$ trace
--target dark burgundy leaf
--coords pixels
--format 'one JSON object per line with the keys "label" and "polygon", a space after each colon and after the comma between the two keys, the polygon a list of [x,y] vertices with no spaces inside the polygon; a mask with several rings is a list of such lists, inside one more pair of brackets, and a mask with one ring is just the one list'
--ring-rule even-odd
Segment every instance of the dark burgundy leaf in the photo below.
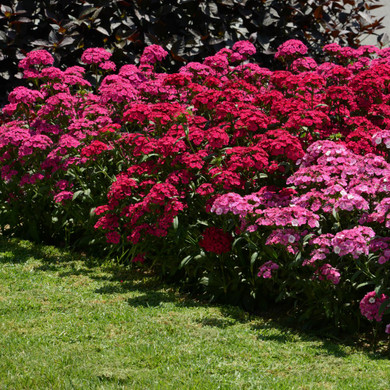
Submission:
{"label": "dark burgundy leaf", "polygon": [[50,43],[56,43],[58,42],[58,38],[56,33],[54,32],[56,31],[51,31],[49,34],[49,35],[48,39]]}
{"label": "dark burgundy leaf", "polygon": [[37,39],[39,40],[35,40],[30,43],[34,46],[50,46],[50,44],[47,40]]}
{"label": "dark burgundy leaf", "polygon": [[95,12],[98,9],[95,7],[89,7],[91,8],[87,8],[81,11],[79,15],[79,19],[82,19],[91,14]]}
{"label": "dark burgundy leaf", "polygon": [[8,14],[12,14],[13,12],[12,8],[9,7],[5,5],[1,4],[0,6],[0,10],[5,14],[7,13]]}
{"label": "dark burgundy leaf", "polygon": [[65,38],[61,40],[58,46],[60,47],[72,45],[75,41],[75,38],[71,37],[65,37]]}

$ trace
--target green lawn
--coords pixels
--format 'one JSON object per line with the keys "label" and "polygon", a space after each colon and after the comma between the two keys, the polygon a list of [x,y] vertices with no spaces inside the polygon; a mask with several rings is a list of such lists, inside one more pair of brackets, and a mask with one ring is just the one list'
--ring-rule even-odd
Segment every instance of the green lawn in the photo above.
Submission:
{"label": "green lawn", "polygon": [[212,306],[197,302],[160,283],[151,276],[116,266],[89,261],[51,247],[39,247],[25,241],[0,239],[0,389],[283,389],[390,389],[390,361],[387,354],[374,353],[343,344],[339,344],[285,328],[278,322],[249,315],[237,308],[226,306]]}

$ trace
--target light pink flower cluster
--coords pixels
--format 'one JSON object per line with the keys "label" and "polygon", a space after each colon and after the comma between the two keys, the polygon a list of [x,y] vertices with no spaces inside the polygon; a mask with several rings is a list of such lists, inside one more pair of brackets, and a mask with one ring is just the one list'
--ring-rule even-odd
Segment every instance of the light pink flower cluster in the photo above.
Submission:
{"label": "light pink flower cluster", "polygon": [[373,135],[372,139],[373,143],[373,145],[377,146],[378,145],[383,145],[387,148],[385,149],[390,149],[390,130],[383,130]]}
{"label": "light pink flower cluster", "polygon": [[319,227],[319,215],[299,206],[287,206],[289,207],[273,208],[268,208],[264,210],[257,209],[254,213],[261,217],[256,219],[256,224],[260,226],[292,226],[294,227],[307,225],[312,228]]}
{"label": "light pink flower cluster", "polygon": [[352,255],[354,259],[358,259],[362,255],[369,255],[369,246],[371,239],[375,237],[375,233],[373,229],[369,227],[365,226],[356,226],[356,227],[339,232],[332,238],[331,243],[333,248],[333,252],[340,256],[344,256],[350,254]]}
{"label": "light pink flower cluster", "polygon": [[360,303],[360,308],[361,314],[369,320],[375,320],[379,323],[382,319],[383,314],[379,313],[379,309],[383,302],[389,298],[384,294],[378,297],[375,291],[371,291],[364,296]]}
{"label": "light pink flower cluster", "polygon": [[309,241],[309,245],[317,247],[310,253],[310,258],[303,261],[302,265],[304,266],[309,265],[314,266],[314,263],[317,261],[325,260],[330,253],[331,243],[331,239],[335,236],[329,233],[325,233],[327,234],[322,234],[317,236],[313,238]]}
{"label": "light pink flower cluster", "polygon": [[272,277],[272,272],[273,270],[277,270],[279,267],[279,265],[272,261],[269,261],[265,263],[259,268],[259,271],[257,275],[259,277],[263,277],[264,279],[268,279]]}
{"label": "light pink flower cluster", "polygon": [[380,264],[384,264],[390,260],[390,237],[376,237],[370,242],[370,246],[369,248],[371,253],[379,252],[378,263]]}
{"label": "light pink flower cluster", "polygon": [[359,210],[368,210],[369,208],[369,202],[361,196],[357,194],[350,193],[346,193],[343,189],[342,191],[340,191],[341,196],[336,202],[335,200],[334,206],[336,210],[340,210],[353,211],[354,209]]}
{"label": "light pink flower cluster", "polygon": [[340,282],[340,272],[329,264],[323,264],[316,272],[319,280],[325,280],[325,279],[331,282],[336,285]]}
{"label": "light pink flower cluster", "polygon": [[305,156],[301,159],[300,164],[301,167],[309,167],[315,165],[331,163],[337,162],[346,163],[342,158],[347,158],[352,155],[344,145],[327,140],[322,140],[313,143],[307,148]]}
{"label": "light pink flower cluster", "polygon": [[386,197],[376,204],[375,211],[369,214],[363,215],[359,222],[364,223],[370,223],[374,222],[378,223],[383,224],[388,228],[390,228],[390,198]]}
{"label": "light pink flower cluster", "polygon": [[260,207],[260,206],[268,208],[273,207],[283,207],[289,204],[293,191],[286,189],[279,191],[270,187],[266,186],[260,189],[260,191],[244,196],[232,192],[219,196],[214,202],[211,211],[219,215],[231,212],[236,215],[243,217],[252,212],[256,208]]}
{"label": "light pink flower cluster", "polygon": [[[236,215],[239,215],[243,217],[247,215],[248,212],[252,211],[256,203],[252,204],[248,203],[248,199],[239,195],[239,194],[230,192],[224,195],[218,197],[214,202],[212,206],[210,211],[218,215],[226,214],[230,212]],[[258,202],[260,201],[253,196],[252,197],[253,200]]]}
{"label": "light pink flower cluster", "polygon": [[307,233],[307,231],[299,232],[293,229],[276,229],[268,236],[265,245],[281,245],[287,248],[287,251],[293,254],[298,253],[300,241],[303,236]]}

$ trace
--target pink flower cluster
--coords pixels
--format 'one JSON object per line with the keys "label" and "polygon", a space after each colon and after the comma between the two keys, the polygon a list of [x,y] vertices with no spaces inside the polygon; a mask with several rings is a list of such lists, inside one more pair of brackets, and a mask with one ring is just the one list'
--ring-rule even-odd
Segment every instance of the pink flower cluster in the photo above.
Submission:
{"label": "pink flower cluster", "polygon": [[340,272],[329,264],[323,264],[316,272],[317,275],[319,280],[327,280],[336,285],[339,284],[340,280]]}
{"label": "pink flower cluster", "polygon": [[377,133],[372,136],[372,140],[373,144],[377,146],[382,145],[387,149],[390,149],[390,130],[383,130]]}
{"label": "pink flower cluster", "polygon": [[24,77],[28,78],[31,77],[37,77],[39,74],[39,68],[43,66],[50,65],[54,64],[54,58],[50,53],[45,50],[35,50],[27,53],[26,57],[19,62],[19,67],[24,70]]}
{"label": "pink flower cluster", "polygon": [[258,209],[253,212],[260,218],[256,218],[256,224],[260,226],[276,226],[280,227],[287,226],[291,226],[295,227],[307,225],[312,228],[319,227],[319,219],[320,217],[316,214],[306,209],[299,206],[287,206],[289,207],[268,208],[264,210]]}
{"label": "pink flower cluster", "polygon": [[304,55],[307,54],[308,49],[307,48],[301,41],[293,39],[292,39],[285,42],[281,45],[279,46],[275,55],[275,58],[280,59],[294,58],[300,55]]}
{"label": "pink flower cluster", "polygon": [[265,245],[281,245],[285,247],[289,253],[296,254],[299,250],[299,245],[302,238],[308,231],[299,232],[293,229],[275,229],[267,238]]}
{"label": "pink flower cluster", "polygon": [[382,265],[383,264],[387,263],[390,259],[390,237],[377,237],[372,240],[371,240],[369,249],[371,254],[372,253],[378,252],[379,253],[378,258],[378,263]]}
{"label": "pink flower cluster", "polygon": [[256,53],[256,49],[254,45],[251,42],[247,41],[238,41],[233,45],[232,50],[236,53],[232,53],[231,57],[233,61],[241,61],[245,59],[249,56],[253,55]]}
{"label": "pink flower cluster", "polygon": [[113,54],[102,48],[87,48],[83,53],[81,57],[81,61],[86,64],[100,64],[104,63],[111,58],[112,55]]}
{"label": "pink flower cluster", "polygon": [[272,278],[272,271],[279,269],[279,265],[272,261],[268,261],[262,265],[259,269],[257,276],[266,279],[268,279]]}
{"label": "pink flower cluster", "polygon": [[23,103],[28,105],[33,104],[35,103],[37,99],[44,99],[44,97],[42,93],[38,91],[34,90],[32,90],[23,86],[18,86],[20,87],[16,87],[13,91],[11,91],[8,97],[10,103],[13,104]]}
{"label": "pink flower cluster", "polygon": [[360,307],[361,314],[369,320],[375,320],[379,323],[382,319],[383,313],[380,313],[379,310],[383,302],[384,302],[389,298],[385,294],[377,295],[375,291],[371,291],[364,296],[359,305]]}
{"label": "pink flower cluster", "polygon": [[140,59],[140,62],[141,66],[144,65],[153,65],[158,62],[161,62],[168,54],[168,52],[164,50],[161,46],[157,45],[153,45],[146,47]]}
{"label": "pink flower cluster", "polygon": [[340,256],[351,254],[354,259],[358,259],[362,255],[369,255],[369,245],[372,238],[375,237],[375,233],[373,229],[369,227],[365,226],[356,226],[356,227],[338,232],[331,241],[333,248],[333,252]]}
{"label": "pink flower cluster", "polygon": [[56,203],[60,203],[63,204],[68,200],[72,200],[74,193],[70,191],[62,191],[54,195],[54,200]]}

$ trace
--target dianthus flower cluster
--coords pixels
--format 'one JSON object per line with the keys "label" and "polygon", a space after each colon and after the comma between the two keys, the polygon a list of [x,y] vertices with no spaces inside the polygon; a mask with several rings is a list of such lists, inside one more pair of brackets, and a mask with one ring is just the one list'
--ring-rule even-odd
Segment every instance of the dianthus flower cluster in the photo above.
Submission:
{"label": "dianthus flower cluster", "polygon": [[104,151],[109,149],[110,147],[106,144],[98,140],[94,140],[91,144],[84,147],[81,151],[81,156],[88,157],[89,157],[101,154]]}
{"label": "dianthus flower cluster", "polygon": [[323,264],[316,272],[317,275],[319,280],[327,280],[336,285],[339,284],[340,280],[340,272],[329,264]]}
{"label": "dianthus flower cluster", "polygon": [[207,227],[203,233],[200,241],[199,242],[200,247],[204,248],[208,252],[219,254],[227,253],[231,251],[232,238],[230,234],[223,231],[222,229],[214,227]]}
{"label": "dianthus flower cluster", "polygon": [[29,104],[33,104],[35,103],[37,99],[43,99],[44,97],[42,93],[38,91],[34,90],[32,90],[23,86],[18,86],[20,87],[16,87],[13,91],[11,91],[8,97],[10,103],[23,103],[29,105]]}
{"label": "dianthus flower cluster", "polygon": [[299,206],[287,206],[289,207],[268,208],[264,210],[258,209],[254,211],[258,218],[256,220],[256,224],[260,226],[291,226],[295,227],[308,225],[310,228],[319,227],[319,216],[316,214],[306,209]]}
{"label": "dianthus flower cluster", "polygon": [[54,201],[57,203],[65,204],[66,200],[72,200],[74,193],[70,191],[62,191],[54,195]]}
{"label": "dianthus flower cluster", "polygon": [[307,48],[301,41],[293,39],[292,39],[285,42],[281,45],[279,46],[275,55],[275,58],[280,59],[284,59],[297,57],[298,56],[307,54],[308,49]]}
{"label": "dianthus flower cluster", "polygon": [[387,263],[390,259],[390,237],[377,237],[372,240],[371,240],[369,249],[371,254],[372,253],[378,252],[379,253],[378,258],[378,262],[379,264],[383,264]]}
{"label": "dianthus flower cluster", "polygon": [[24,70],[24,77],[38,77],[39,73],[36,68],[40,66],[52,65],[54,62],[54,58],[50,53],[45,50],[35,50],[27,53],[26,57],[19,62],[19,67]]}
{"label": "dianthus flower cluster", "polygon": [[379,297],[375,291],[371,291],[364,296],[359,305],[360,307],[361,314],[369,320],[375,320],[378,322],[382,321],[383,311],[380,314],[380,308],[383,302],[384,302],[389,298],[385,294],[381,294]]}
{"label": "dianthus flower cluster", "polygon": [[232,50],[235,51],[244,56],[248,56],[253,55],[256,53],[256,49],[254,45],[251,42],[247,41],[238,41],[233,45]]}
{"label": "dianthus flower cluster", "polygon": [[143,65],[153,65],[158,62],[161,62],[168,54],[168,52],[164,50],[161,46],[157,45],[152,45],[145,48],[145,49],[140,59],[140,64]]}
{"label": "dianthus flower cluster", "polygon": [[267,261],[269,262],[264,263],[259,269],[257,276],[265,279],[269,279],[272,278],[272,271],[277,270],[279,267],[279,265],[272,261]]}
{"label": "dianthus flower cluster", "polygon": [[292,71],[296,72],[311,71],[315,70],[318,66],[318,65],[315,60],[310,57],[302,57],[295,60],[294,60],[291,66]]}
{"label": "dianthus flower cluster", "polygon": [[81,57],[81,61],[86,64],[101,64],[110,59],[112,55],[113,54],[102,48],[87,48],[83,53]]}
{"label": "dianthus flower cluster", "polygon": [[245,216],[250,211],[252,211],[255,205],[250,203],[243,197],[236,193],[228,193],[221,196],[216,199],[213,204],[210,211],[218,215],[227,214],[229,211],[236,215],[240,215]]}
{"label": "dianthus flower cluster", "polygon": [[[390,225],[390,132],[390,51],[366,46],[354,49],[334,44],[323,47],[330,62],[318,63],[306,56],[307,48],[301,41],[291,40],[278,47],[276,57],[283,60],[289,69],[273,71],[244,61],[256,51],[249,41],[236,42],[232,49],[224,48],[200,62],[187,63],[176,74],[157,73],[153,66],[167,56],[167,51],[156,44],[148,47],[140,58],[139,65],[126,64],[117,71],[109,52],[100,48],[89,48],[82,54],[82,62],[101,75],[92,88],[84,66],[74,66],[63,70],[53,66],[53,57],[46,51],[31,51],[19,65],[35,87],[17,87],[9,96],[9,103],[3,110],[5,121],[0,124],[0,162],[2,210],[19,223],[13,229],[29,234],[29,223],[35,220],[44,237],[66,236],[58,232],[61,226],[69,226],[72,238],[91,231],[93,224],[103,240],[130,253],[129,258],[173,262],[171,253],[199,253],[203,250],[226,255],[238,265],[231,271],[246,275],[250,251],[279,254],[278,263],[266,262],[259,272],[261,278],[269,278],[279,265],[281,274],[288,269],[294,284],[288,289],[322,288],[328,292],[336,290],[327,281],[341,289],[363,262],[371,270],[358,276],[363,280],[372,274],[387,287],[387,277],[383,270],[390,259],[389,229]],[[40,201],[44,202],[42,215],[30,217],[21,214],[19,210],[33,211]],[[254,255],[255,270],[260,265]],[[238,239],[232,249],[233,237]]]}
{"label": "dianthus flower cluster", "polygon": [[306,234],[307,231],[299,232],[293,229],[276,229],[268,236],[265,245],[281,245],[287,248],[287,251],[293,254],[298,253],[300,241],[302,237]]}
{"label": "dianthus flower cluster", "polygon": [[390,149],[390,130],[383,130],[377,133],[372,136],[372,141],[375,146],[383,145],[386,149]]}

